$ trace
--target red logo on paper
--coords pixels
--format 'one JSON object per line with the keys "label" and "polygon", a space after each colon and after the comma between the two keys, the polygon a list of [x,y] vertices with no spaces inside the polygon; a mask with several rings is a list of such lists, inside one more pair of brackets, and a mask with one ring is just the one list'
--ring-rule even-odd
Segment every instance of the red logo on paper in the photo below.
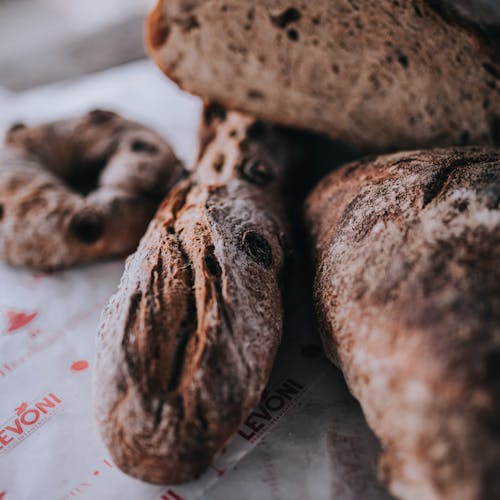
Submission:
{"label": "red logo on paper", "polygon": [[38,314],[37,312],[29,313],[22,312],[11,310],[7,312],[8,325],[7,329],[7,333],[10,333],[20,329],[32,322],[36,318]]}
{"label": "red logo on paper", "polygon": [[184,500],[184,497],[181,496],[173,490],[172,489],[168,489],[165,493],[162,494],[161,499],[162,500]]}
{"label": "red logo on paper", "polygon": [[43,398],[37,400],[33,403],[22,402],[14,411],[14,416],[9,419],[7,425],[0,426],[0,454],[5,451],[14,447],[39,428],[52,416],[58,411],[62,402],[54,393],[50,393]]}
{"label": "red logo on paper", "polygon": [[25,402],[22,402],[19,407],[15,409],[16,414],[19,416],[21,416],[26,410],[28,406],[29,405]]}
{"label": "red logo on paper", "polygon": [[80,360],[72,363],[71,367],[71,371],[74,372],[78,372],[85,371],[89,366],[89,364],[87,360]]}
{"label": "red logo on paper", "polygon": [[49,275],[49,273],[45,272],[46,273],[34,272],[31,274],[31,278],[36,282],[41,281],[41,280]]}
{"label": "red logo on paper", "polygon": [[[98,479],[91,478],[81,482],[75,486],[67,493],[60,498],[60,500],[68,500],[78,496],[83,493],[85,493],[88,489],[93,487]],[[105,459],[101,461],[109,468],[113,469],[113,464]],[[101,475],[101,470],[96,469],[92,472],[92,476],[96,477]]]}

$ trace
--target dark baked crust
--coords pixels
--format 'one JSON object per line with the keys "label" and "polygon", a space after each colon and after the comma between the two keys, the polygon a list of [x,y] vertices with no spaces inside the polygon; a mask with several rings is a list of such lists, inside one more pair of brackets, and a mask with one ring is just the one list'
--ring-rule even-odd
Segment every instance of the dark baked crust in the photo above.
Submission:
{"label": "dark baked crust", "polygon": [[498,36],[458,17],[452,9],[443,8],[442,0],[319,0],[298,3],[285,0],[260,0],[249,3],[243,0],[160,0],[148,19],[147,38],[150,55],[165,74],[184,89],[221,104],[230,109],[237,109],[274,122],[321,132],[370,152],[441,146],[477,144],[500,144],[500,45]]}
{"label": "dark baked crust", "polygon": [[0,257],[11,264],[49,270],[91,260],[130,253],[134,250],[161,200],[174,181],[178,179],[183,169],[169,145],[150,129],[107,110],[93,110],[82,117],[31,127],[20,124],[13,126],[7,134],[4,148],[0,150]]}
{"label": "dark baked crust", "polygon": [[221,450],[251,409],[256,405],[265,386],[280,339],[282,326],[282,304],[279,284],[285,256],[284,247],[286,229],[282,189],[285,168],[290,162],[287,138],[273,127],[236,113],[213,116],[206,112],[205,137],[203,152],[191,177],[178,184],[162,204],[134,255],[129,258],[120,286],[103,314],[98,336],[94,391],[95,410],[103,438],[117,465],[128,474],[153,483],[177,483],[193,479],[207,468],[214,455]]}
{"label": "dark baked crust", "polygon": [[370,425],[382,441],[384,452],[381,463],[381,475],[395,495],[404,498],[497,498],[500,493],[498,470],[500,463],[500,376],[500,150],[463,148],[401,153],[349,165],[325,178],[310,196],[306,205],[306,216],[311,232],[317,266],[315,292],[325,348],[328,355],[343,371],[352,392],[359,399]]}

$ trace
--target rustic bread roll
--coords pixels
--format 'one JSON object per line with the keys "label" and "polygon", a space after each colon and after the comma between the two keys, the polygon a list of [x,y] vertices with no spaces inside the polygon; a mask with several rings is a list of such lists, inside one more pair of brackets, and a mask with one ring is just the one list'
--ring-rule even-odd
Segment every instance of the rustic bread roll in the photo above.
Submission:
{"label": "rustic bread roll", "polygon": [[98,335],[94,390],[95,410],[102,436],[116,464],[126,473],[152,483],[178,483],[193,479],[207,468],[215,454],[221,450],[251,409],[256,405],[266,384],[281,335],[282,323],[282,305],[279,283],[285,257],[286,233],[282,188],[285,167],[290,163],[290,148],[284,134],[275,128],[236,113],[216,115],[208,109],[204,117],[211,122],[203,129],[201,157],[191,177],[177,185],[162,204],[134,255],[129,258],[119,287],[103,314]]}
{"label": "rustic bread roll", "polygon": [[260,0],[253,2],[238,0],[160,0],[148,19],[147,42],[151,56],[163,71],[182,88],[233,109],[249,112],[262,119],[313,130],[371,151],[399,150],[414,147],[475,144],[500,144],[500,44],[497,32],[482,33],[479,27],[458,20],[437,0],[318,0],[303,2]]}
{"label": "rustic bread roll", "polygon": [[94,110],[81,117],[30,127],[20,124],[13,126],[7,134],[4,148],[0,150],[0,257],[13,265],[24,265],[39,269],[50,270],[100,258],[127,254],[134,250],[160,202],[172,183],[180,177],[183,169],[169,145],[150,129],[106,110]]}
{"label": "rustic bread roll", "polygon": [[369,424],[381,440],[384,449],[379,472],[395,496],[406,499],[491,499],[500,497],[500,224],[500,150],[463,148],[407,152],[351,164],[325,178],[307,199],[306,218],[311,231],[316,263],[315,294],[325,350],[332,361],[342,369],[351,391],[360,402]]}

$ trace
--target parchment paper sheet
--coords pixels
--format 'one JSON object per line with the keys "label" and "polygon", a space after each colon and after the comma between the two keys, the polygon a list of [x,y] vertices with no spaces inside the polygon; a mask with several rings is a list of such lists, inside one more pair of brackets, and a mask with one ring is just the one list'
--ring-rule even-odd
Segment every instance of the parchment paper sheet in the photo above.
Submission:
{"label": "parchment paper sheet", "polygon": [[[203,477],[190,484],[168,487],[149,485],[128,477],[116,468],[100,440],[91,409],[91,374],[93,366],[95,334],[102,308],[116,287],[123,268],[123,260],[86,266],[52,274],[44,274],[0,265],[0,500],[39,499],[144,499],[171,500],[203,498],[214,499],[358,499],[387,498],[374,476],[378,444],[366,425],[358,405],[349,395],[341,376],[323,357],[308,306],[302,304],[301,284],[297,282],[285,333],[271,381],[258,408],[254,411],[224,452]],[[196,155],[196,132],[201,105],[196,98],[181,93],[148,62],[139,62],[74,81],[16,94],[0,90],[0,136],[12,121],[34,123],[82,113],[96,107],[110,108],[154,127],[170,141],[179,156],[190,165]]]}

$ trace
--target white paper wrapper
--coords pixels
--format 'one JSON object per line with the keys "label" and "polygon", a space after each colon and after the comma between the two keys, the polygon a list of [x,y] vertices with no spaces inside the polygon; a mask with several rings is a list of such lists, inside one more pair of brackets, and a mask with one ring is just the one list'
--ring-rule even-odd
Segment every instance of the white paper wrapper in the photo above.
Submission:
{"label": "white paper wrapper", "polygon": [[[367,427],[357,403],[350,397],[339,373],[323,358],[300,273],[292,289],[286,330],[270,383],[261,403],[242,425],[238,433],[206,473],[195,482],[179,486],[165,487],[150,485],[124,475],[113,464],[99,437],[91,410],[91,376],[94,360],[95,335],[101,310],[116,287],[123,268],[123,260],[86,266],[53,274],[41,274],[0,265],[0,500],[36,499],[144,499],[171,500],[203,498],[216,499],[354,499],[387,498],[374,477],[378,443]],[[146,62],[140,62],[79,80],[56,85],[17,95],[0,95],[0,133],[13,121],[40,122],[80,113],[99,106],[113,109],[154,127],[170,141],[179,155],[189,163],[196,156],[196,132],[201,106],[199,100],[181,93]]]}

